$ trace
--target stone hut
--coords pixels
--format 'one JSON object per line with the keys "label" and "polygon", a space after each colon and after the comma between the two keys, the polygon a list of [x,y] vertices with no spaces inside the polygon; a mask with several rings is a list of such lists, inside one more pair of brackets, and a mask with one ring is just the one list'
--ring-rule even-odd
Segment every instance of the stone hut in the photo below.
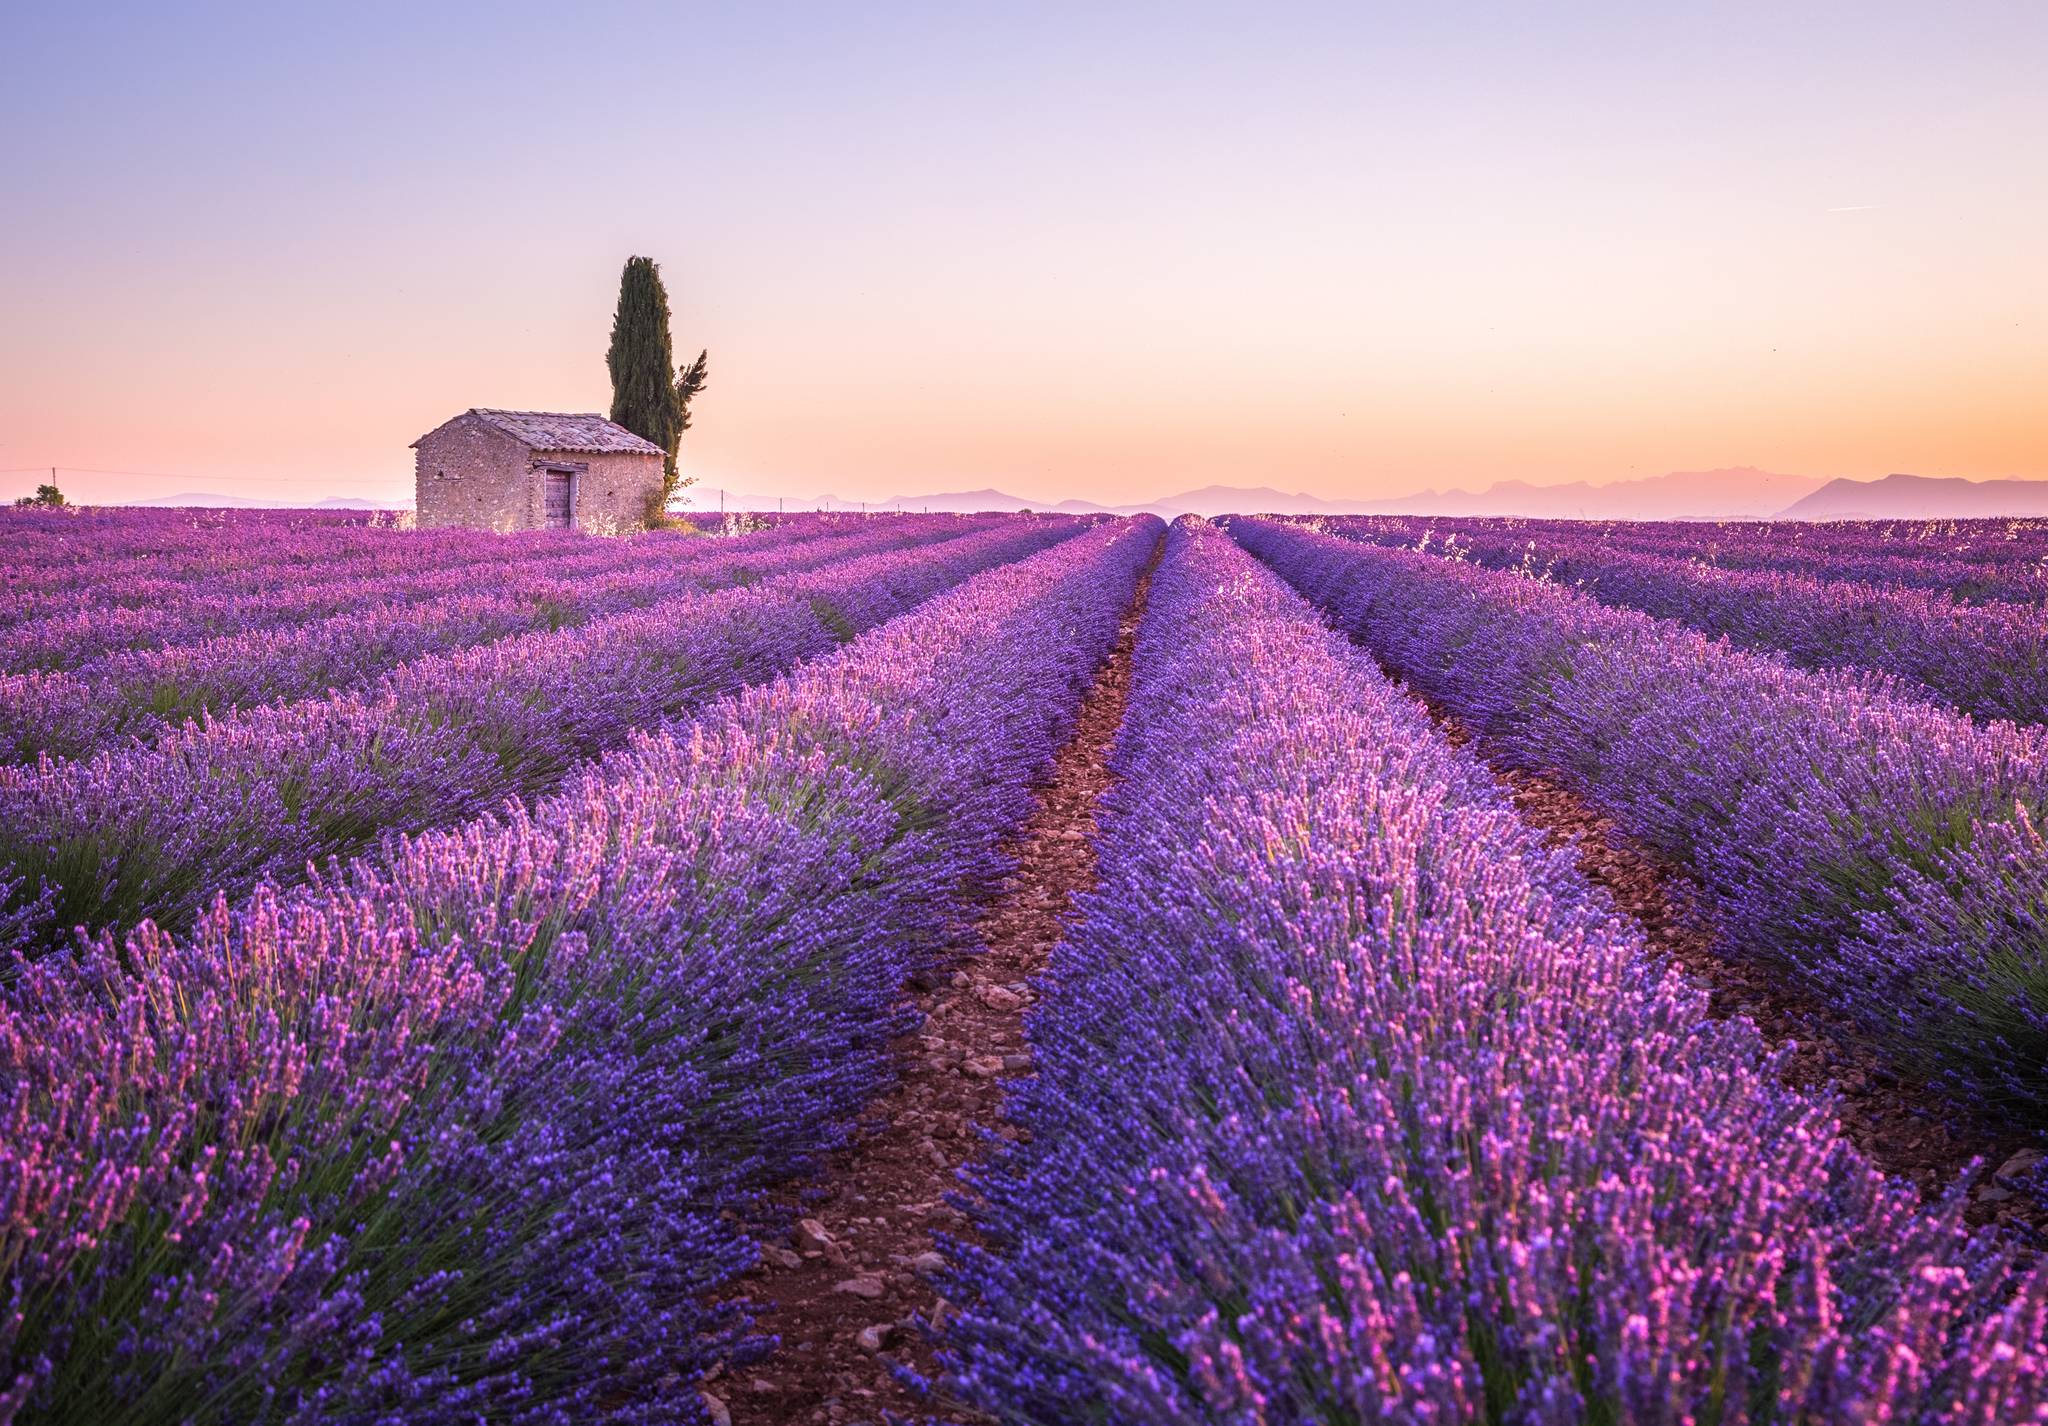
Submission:
{"label": "stone hut", "polygon": [[558,528],[610,533],[640,527],[663,488],[663,453],[661,448],[597,414],[527,412],[473,408],[415,440],[417,524],[421,527],[469,527],[500,531]]}

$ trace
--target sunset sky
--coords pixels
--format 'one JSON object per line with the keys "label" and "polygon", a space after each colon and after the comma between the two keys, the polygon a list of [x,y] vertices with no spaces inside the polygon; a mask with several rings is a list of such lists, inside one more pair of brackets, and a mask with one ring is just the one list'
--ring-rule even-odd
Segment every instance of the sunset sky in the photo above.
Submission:
{"label": "sunset sky", "polygon": [[604,353],[621,260],[638,251],[663,263],[682,356],[708,346],[713,370],[683,460],[706,485],[863,499],[993,485],[1030,499],[1136,500],[1215,482],[1364,497],[1514,477],[1545,483],[1744,464],[1810,475],[2048,475],[2048,3],[1719,4],[1163,5],[89,5],[9,6],[0,144],[0,495],[56,464],[73,498],[107,501],[195,490],[300,498],[410,495],[412,438],[468,406],[604,410]]}

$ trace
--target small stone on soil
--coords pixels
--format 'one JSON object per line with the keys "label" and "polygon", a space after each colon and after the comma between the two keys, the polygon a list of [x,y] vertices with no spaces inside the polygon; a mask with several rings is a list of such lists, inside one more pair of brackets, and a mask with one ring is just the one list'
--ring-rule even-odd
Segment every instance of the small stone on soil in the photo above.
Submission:
{"label": "small stone on soil", "polygon": [[2048,1157],[2041,1150],[2023,1149],[2011,1156],[1996,1170],[1995,1177],[2000,1180],[2021,1178],[2029,1174]]}

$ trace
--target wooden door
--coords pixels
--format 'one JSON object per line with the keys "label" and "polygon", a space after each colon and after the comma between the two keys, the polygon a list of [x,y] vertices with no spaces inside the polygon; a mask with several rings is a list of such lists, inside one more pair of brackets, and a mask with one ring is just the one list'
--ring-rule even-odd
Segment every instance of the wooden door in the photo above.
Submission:
{"label": "wooden door", "polygon": [[572,472],[549,470],[544,473],[544,525],[548,528],[570,528],[572,524]]}

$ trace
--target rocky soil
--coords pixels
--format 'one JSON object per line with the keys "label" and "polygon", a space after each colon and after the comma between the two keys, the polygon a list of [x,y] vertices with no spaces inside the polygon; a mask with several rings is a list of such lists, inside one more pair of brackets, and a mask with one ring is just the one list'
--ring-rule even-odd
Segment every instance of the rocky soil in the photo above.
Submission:
{"label": "rocky soil", "polygon": [[1031,984],[1057,942],[1072,896],[1094,884],[1096,803],[1112,781],[1106,759],[1124,714],[1135,635],[1151,577],[1147,568],[1113,649],[1081,707],[1075,732],[1059,755],[1030,819],[1009,847],[1016,868],[990,898],[978,927],[986,952],[967,957],[914,996],[924,1024],[900,1044],[898,1084],[874,1105],[860,1137],[800,1192],[797,1226],[788,1240],[763,1243],[764,1261],[747,1290],[757,1309],[757,1330],[780,1338],[778,1348],[748,1369],[706,1382],[704,1396],[715,1420],[745,1426],[761,1423],[854,1423],[928,1413],[936,1406],[891,1375],[899,1361],[928,1376],[934,1364],[922,1323],[942,1324],[947,1307],[927,1279],[944,1265],[934,1233],[967,1236],[967,1220],[946,1201],[987,1134],[1013,1139],[1023,1132],[1000,1118],[1004,1080],[1031,1072],[1023,1020],[1035,997]]}
{"label": "rocky soil", "polygon": [[1785,1079],[1803,1088],[1834,1087],[1842,1133],[1883,1171],[1913,1181],[1925,1196],[1939,1196],[1975,1167],[1980,1168],[1966,1212],[1973,1225],[1998,1224],[2036,1245],[2048,1234],[2048,1206],[2021,1185],[2044,1159],[2028,1135],[1973,1121],[1930,1091],[1892,1074],[1835,1010],[1787,982],[1780,971],[1728,948],[1697,911],[1698,896],[1684,873],[1615,827],[1613,821],[1554,778],[1515,768],[1496,757],[1458,721],[1433,708],[1431,712],[1455,743],[1471,744],[1510,793],[1521,816],[1556,842],[1575,843],[1581,870],[1639,923],[1652,947],[1675,961],[1708,992],[1716,1016],[1747,1015],[1771,1046],[1787,1050]]}

